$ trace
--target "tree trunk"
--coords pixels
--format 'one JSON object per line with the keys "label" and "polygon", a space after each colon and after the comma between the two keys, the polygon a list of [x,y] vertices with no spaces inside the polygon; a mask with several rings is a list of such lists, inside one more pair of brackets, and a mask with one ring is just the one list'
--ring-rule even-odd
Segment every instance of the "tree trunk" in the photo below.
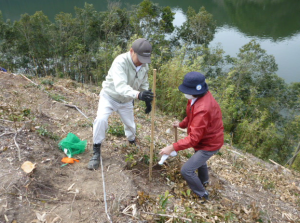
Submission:
{"label": "tree trunk", "polygon": [[300,151],[300,141],[299,143],[294,156],[292,157],[288,163],[289,163],[289,167],[291,167],[295,160]]}

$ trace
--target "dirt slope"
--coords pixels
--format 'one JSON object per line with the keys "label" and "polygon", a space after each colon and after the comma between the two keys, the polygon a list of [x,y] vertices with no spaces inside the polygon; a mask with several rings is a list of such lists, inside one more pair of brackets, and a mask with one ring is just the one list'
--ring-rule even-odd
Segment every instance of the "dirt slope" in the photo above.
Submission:
{"label": "dirt slope", "polygon": [[[105,207],[101,169],[90,172],[86,167],[92,153],[92,121],[95,117],[99,98],[99,87],[79,84],[66,79],[37,79],[30,81],[19,75],[0,72],[0,222],[52,222],[110,222],[105,212]],[[220,153],[209,160],[211,180],[209,189],[211,200],[203,205],[190,193],[179,172],[182,164],[192,153],[191,149],[180,153],[176,158],[171,159],[162,167],[155,165],[152,170],[153,180],[149,182],[149,167],[150,129],[151,123],[150,116],[144,114],[142,105],[136,102],[135,112],[138,134],[138,148],[130,147],[124,137],[117,136],[122,128],[118,117],[115,113],[109,120],[111,126],[102,147],[103,168],[106,190],[107,210],[112,222],[173,222],[186,222],[300,222],[300,174],[271,163],[267,163],[233,148],[225,144]],[[62,167],[61,159],[66,156],[58,147],[58,142],[70,132],[75,134],[82,140],[87,140],[88,145],[84,153],[75,156],[80,162]],[[158,158],[157,151],[165,145],[173,142],[174,134],[170,130],[172,118],[161,115],[158,110],[156,115],[155,128],[155,164]],[[27,175],[20,167],[26,160],[36,164],[35,170]],[[76,108],[67,106],[65,104],[77,106],[89,119],[83,116]],[[185,133],[179,130],[179,138],[184,137]],[[170,190],[170,194],[164,193]]]}

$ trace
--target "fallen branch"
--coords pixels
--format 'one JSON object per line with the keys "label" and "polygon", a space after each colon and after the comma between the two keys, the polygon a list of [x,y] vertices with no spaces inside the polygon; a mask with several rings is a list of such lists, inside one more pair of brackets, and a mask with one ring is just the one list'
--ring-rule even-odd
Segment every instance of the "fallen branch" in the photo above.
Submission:
{"label": "fallen branch", "polygon": [[5,135],[14,134],[16,132],[7,132],[9,133],[4,133],[0,135],[0,137],[4,136]]}
{"label": "fallen branch", "polygon": [[12,124],[13,121],[2,119],[0,119],[2,121],[7,122],[11,122]]}
{"label": "fallen branch", "polygon": [[29,81],[36,86],[38,86],[38,84],[36,84],[36,83],[32,81],[28,78],[22,74],[18,74],[20,75],[24,78]]}
{"label": "fallen branch", "polygon": [[21,161],[21,157],[20,150],[18,143],[16,141],[16,137],[18,133],[16,133],[14,137],[14,141],[16,146],[18,150],[18,155],[19,161]]}
{"label": "fallen branch", "polygon": [[[19,194],[7,192],[3,193],[5,195],[10,195],[18,197],[27,197],[34,200],[43,201],[48,201],[50,202],[57,201],[61,203],[61,200],[56,199],[58,198],[49,199],[45,199],[39,198],[29,197],[21,193]],[[66,203],[64,204],[68,204],[70,203]]]}
{"label": "fallen branch", "polygon": [[133,218],[138,219],[137,217],[127,213],[122,212],[123,214],[129,216]]}
{"label": "fallen branch", "polygon": [[234,153],[238,155],[246,158],[243,154],[240,153],[233,150],[227,148],[227,150]]}
{"label": "fallen branch", "polygon": [[[132,205],[126,207],[122,212],[124,214],[128,216],[130,216],[136,219],[139,219],[136,217],[137,211],[136,204],[132,204]],[[128,213],[127,213],[130,209],[132,210],[132,214]]]}
{"label": "fallen branch", "polygon": [[[15,121],[6,120],[2,119],[0,119],[0,121],[8,122],[13,123],[15,123]],[[32,122],[32,120],[29,120],[25,121],[18,121],[18,123],[25,123]]]}
{"label": "fallen branch", "polygon": [[185,221],[192,222],[192,220],[187,218],[177,216],[173,215],[162,214],[158,214],[146,212],[140,212],[142,213],[152,215],[165,217],[174,218],[180,219]]}
{"label": "fallen branch", "polygon": [[290,172],[292,171],[287,168],[281,165],[270,159],[269,160],[269,161],[276,165],[277,165]]}
{"label": "fallen branch", "polygon": [[21,128],[19,129],[21,130],[16,131],[14,138],[14,141],[16,146],[18,150],[18,155],[19,161],[21,161],[21,157],[20,148],[17,142],[16,141],[17,134],[22,131],[25,126],[25,125]]}
{"label": "fallen branch", "polygon": [[74,108],[82,114],[85,118],[89,119],[78,107],[74,105],[64,104],[65,106],[69,107]]}
{"label": "fallen branch", "polygon": [[71,204],[71,211],[69,217],[70,218],[71,218],[73,210],[73,204],[77,194],[75,191],[74,195],[73,200]]}

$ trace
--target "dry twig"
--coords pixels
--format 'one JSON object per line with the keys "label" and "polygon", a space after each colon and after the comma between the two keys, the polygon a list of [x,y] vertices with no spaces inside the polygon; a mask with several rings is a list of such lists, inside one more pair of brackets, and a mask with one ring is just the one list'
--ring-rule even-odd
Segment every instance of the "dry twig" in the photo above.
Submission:
{"label": "dry twig", "polygon": [[277,165],[286,170],[290,172],[292,171],[283,166],[270,159],[269,160],[269,161],[276,165]]}
{"label": "dry twig", "polygon": [[14,137],[14,141],[16,146],[18,150],[18,155],[19,161],[21,161],[21,157],[20,148],[17,142],[16,141],[17,134],[21,132],[25,126],[25,125],[17,131],[16,132]]}
{"label": "dry twig", "polygon": [[75,198],[77,194],[78,193],[74,193],[73,201],[72,201],[71,205],[71,209],[69,218],[71,218],[73,210],[73,205]]}
{"label": "dry twig", "polygon": [[1,121],[13,123],[13,121],[2,119],[0,119]]}
{"label": "dry twig", "polygon": [[21,76],[36,86],[38,86],[38,84],[36,84],[36,83],[32,81],[28,78],[22,74],[20,74]]}
{"label": "dry twig", "polygon": [[15,134],[15,132],[7,132],[9,133],[4,133],[0,135],[0,137],[5,136],[3,135]]}
{"label": "dry twig", "polygon": [[69,107],[74,108],[82,114],[85,118],[89,119],[78,107],[74,105],[64,104],[65,106]]}

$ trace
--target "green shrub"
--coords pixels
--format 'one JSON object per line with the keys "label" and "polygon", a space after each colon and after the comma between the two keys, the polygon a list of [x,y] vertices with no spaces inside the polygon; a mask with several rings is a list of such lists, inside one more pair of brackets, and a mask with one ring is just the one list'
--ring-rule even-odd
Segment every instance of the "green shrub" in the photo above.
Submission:
{"label": "green shrub", "polygon": [[112,134],[110,135],[114,135],[118,137],[125,136],[125,133],[123,125],[122,125],[119,123],[114,123],[110,125],[109,126],[109,127],[107,131],[107,133]]}
{"label": "green shrub", "polygon": [[51,93],[49,94],[52,99],[56,101],[60,102],[65,100],[65,97],[61,95],[53,93]]}
{"label": "green shrub", "polygon": [[36,130],[39,135],[42,136],[47,137],[56,141],[57,141],[61,138],[59,136],[52,132],[48,131],[46,127],[45,126],[41,126],[40,128]]}

